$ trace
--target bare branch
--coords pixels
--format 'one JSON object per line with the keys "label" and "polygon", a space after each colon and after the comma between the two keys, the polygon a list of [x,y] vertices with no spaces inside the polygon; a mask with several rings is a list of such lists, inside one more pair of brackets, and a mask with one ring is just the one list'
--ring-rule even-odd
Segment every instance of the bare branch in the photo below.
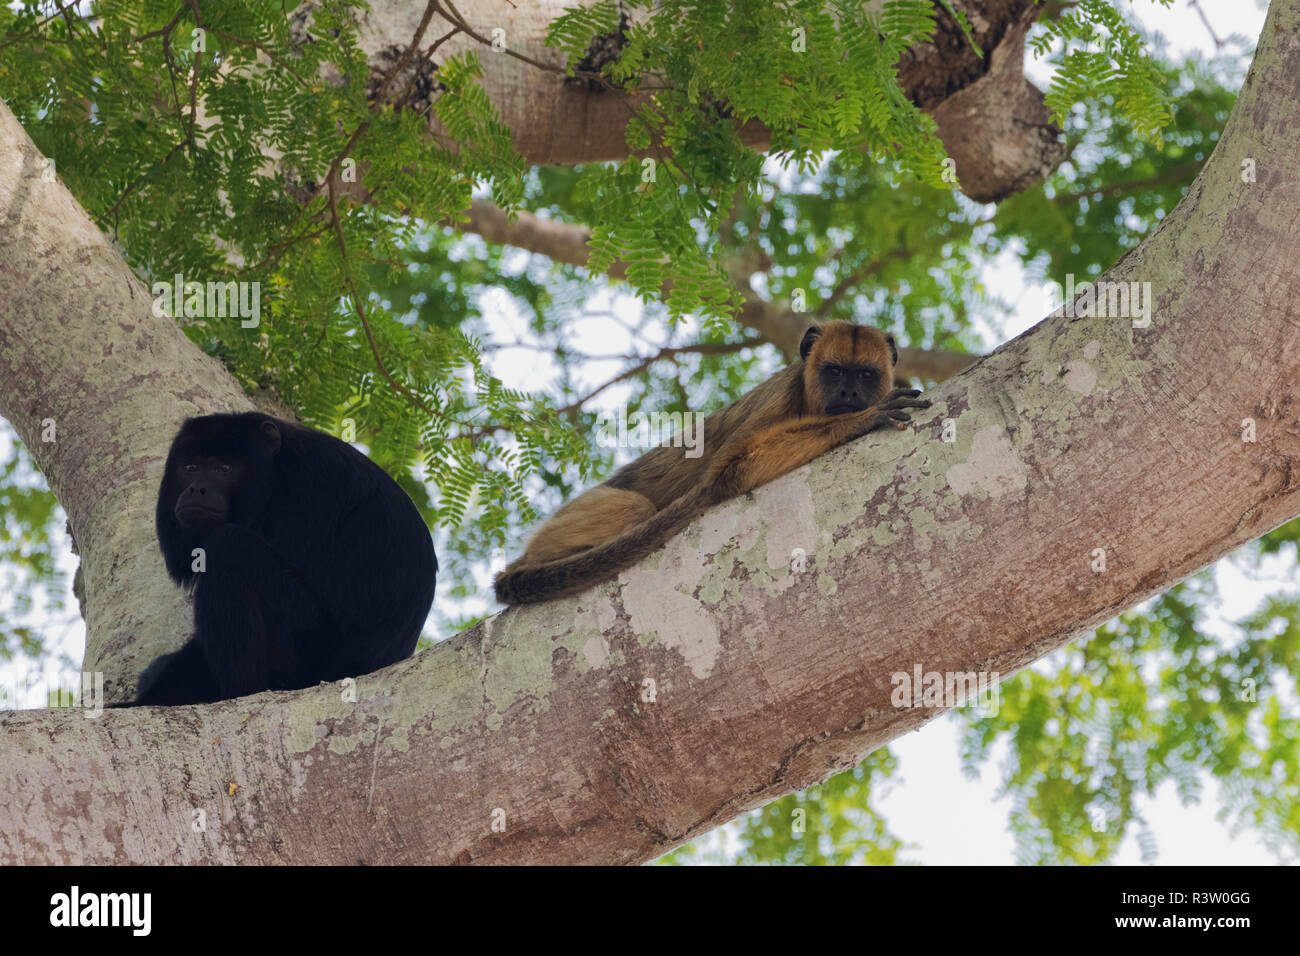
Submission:
{"label": "bare branch", "polygon": [[1065,205],[1087,198],[1107,196],[1122,192],[1129,192],[1148,189],[1185,179],[1190,179],[1203,164],[1204,160],[1190,160],[1171,167],[1157,176],[1141,180],[1132,180],[1113,183],[1097,188],[1075,192],[1058,194],[1052,198],[1055,203]]}
{"label": "bare branch", "polygon": [[[547,256],[554,261],[585,268],[588,259],[590,231],[587,227],[543,218],[527,211],[520,211],[512,223],[501,208],[485,200],[474,200],[462,220],[448,224],[464,232],[476,234],[493,243],[512,246]],[[742,257],[729,265],[729,272],[746,296],[736,317],[740,324],[757,332],[761,338],[775,345],[788,357],[796,355],[799,342],[814,316],[793,311],[787,303],[762,300],[749,288],[747,279],[756,266],[763,267],[763,257]],[[899,375],[940,382],[973,362],[978,356],[943,350],[902,349],[900,353]],[[621,279],[626,277],[626,263],[617,260],[606,273],[610,278]],[[886,254],[878,264],[907,254],[901,251]]]}

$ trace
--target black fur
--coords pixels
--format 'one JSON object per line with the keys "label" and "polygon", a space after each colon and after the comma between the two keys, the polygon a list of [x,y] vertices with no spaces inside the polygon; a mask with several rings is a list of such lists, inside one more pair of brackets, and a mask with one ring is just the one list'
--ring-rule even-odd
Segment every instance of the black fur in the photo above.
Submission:
{"label": "black fur", "polygon": [[[371,672],[412,654],[432,602],[437,564],[428,527],[412,502],[392,478],[360,452],[334,437],[258,413],[204,415],[185,421],[169,452],[156,510],[157,536],[170,577],[194,591],[194,637],[180,651],[158,658],[140,675],[136,704],[172,705],[223,700],[271,689],[296,689]],[[177,503],[183,496],[191,510],[185,514],[188,530],[177,516]],[[193,550],[203,549],[206,568],[195,573]],[[186,463],[194,459],[217,462],[212,470]]]}

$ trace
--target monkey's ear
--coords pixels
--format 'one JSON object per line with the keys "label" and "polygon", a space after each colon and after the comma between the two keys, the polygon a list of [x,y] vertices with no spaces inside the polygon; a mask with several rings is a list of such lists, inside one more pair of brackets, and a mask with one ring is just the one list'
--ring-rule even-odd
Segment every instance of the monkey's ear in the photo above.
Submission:
{"label": "monkey's ear", "polygon": [[799,349],[801,359],[806,359],[813,346],[816,341],[822,334],[822,330],[818,325],[813,325],[808,328],[803,337],[800,344]]}
{"label": "monkey's ear", "polygon": [[260,423],[258,435],[268,454],[274,456],[281,449],[281,433],[276,424],[270,420],[265,420]]}
{"label": "monkey's ear", "polygon": [[896,366],[898,361],[898,351],[895,339],[892,334],[886,334],[886,339],[890,348],[893,366]]}

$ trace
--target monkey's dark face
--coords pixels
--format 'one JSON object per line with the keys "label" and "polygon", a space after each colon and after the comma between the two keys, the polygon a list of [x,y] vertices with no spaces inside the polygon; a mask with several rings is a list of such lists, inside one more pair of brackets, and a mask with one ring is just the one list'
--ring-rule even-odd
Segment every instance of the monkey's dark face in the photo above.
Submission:
{"label": "monkey's dark face", "polygon": [[826,414],[835,415],[864,410],[877,402],[883,394],[880,385],[882,378],[880,369],[873,365],[844,365],[823,363],[819,372],[819,383]]}
{"label": "monkey's dark face", "polygon": [[273,459],[279,450],[281,438],[278,428],[270,418],[214,415],[189,420],[183,426],[170,451],[160,492],[158,519],[160,532],[170,520],[190,535],[201,537],[223,524],[246,524],[256,519],[266,505],[272,483]]}
{"label": "monkey's dark face", "polygon": [[893,337],[874,328],[840,321],[832,321],[808,328],[800,349],[805,365],[805,391],[811,412],[836,415],[861,411],[879,403],[893,387],[893,368],[898,358]]}
{"label": "monkey's dark face", "polygon": [[241,488],[246,482],[246,466],[240,461],[226,456],[189,453],[180,457],[176,464],[174,477],[180,490],[173,510],[177,521],[186,531],[207,532],[226,522],[231,514],[233,504]]}

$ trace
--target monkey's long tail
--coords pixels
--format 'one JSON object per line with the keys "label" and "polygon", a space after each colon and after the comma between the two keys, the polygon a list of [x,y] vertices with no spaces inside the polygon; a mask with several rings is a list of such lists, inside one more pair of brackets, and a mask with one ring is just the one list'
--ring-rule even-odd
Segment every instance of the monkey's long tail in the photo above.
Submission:
{"label": "monkey's long tail", "polygon": [[500,573],[494,581],[495,594],[500,602],[510,605],[540,602],[575,593],[608,579],[656,550],[678,531],[704,512],[710,503],[702,491],[694,491],[631,528],[617,539],[568,558],[540,565],[522,565],[517,561]]}

